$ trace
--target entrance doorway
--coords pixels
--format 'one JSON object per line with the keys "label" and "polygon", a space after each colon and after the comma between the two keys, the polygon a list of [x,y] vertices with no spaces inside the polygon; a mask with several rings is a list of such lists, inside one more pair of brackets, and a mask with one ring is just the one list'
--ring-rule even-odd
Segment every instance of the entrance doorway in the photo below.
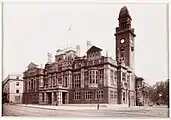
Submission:
{"label": "entrance doorway", "polygon": [[50,104],[52,103],[52,93],[50,92],[47,93],[48,99],[47,103],[48,101],[48,104]]}
{"label": "entrance doorway", "polygon": [[67,104],[67,92],[62,92],[62,104]]}

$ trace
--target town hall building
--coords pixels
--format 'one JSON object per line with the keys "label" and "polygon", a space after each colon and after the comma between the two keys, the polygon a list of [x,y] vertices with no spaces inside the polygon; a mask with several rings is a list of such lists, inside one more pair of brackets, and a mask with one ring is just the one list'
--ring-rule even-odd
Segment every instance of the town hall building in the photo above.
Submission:
{"label": "town hall building", "polygon": [[63,50],[59,49],[56,52],[55,59],[54,63],[50,59],[44,68],[40,68],[34,63],[29,63],[28,68],[24,73],[24,84],[23,103],[28,104],[43,104],[50,105],[73,104],[92,104],[97,102],[107,104],[123,104],[136,105],[135,80],[134,62],[135,52],[134,46],[135,42],[135,37],[134,28],[131,27],[131,23],[132,19],[126,6],[124,6],[120,11],[118,21],[119,19],[119,25],[116,29],[115,37],[116,45],[116,58],[115,60],[110,57],[101,55],[102,49],[94,45],[89,46],[85,56],[79,56],[79,46],[77,46],[77,50],[71,49],[67,49]]}

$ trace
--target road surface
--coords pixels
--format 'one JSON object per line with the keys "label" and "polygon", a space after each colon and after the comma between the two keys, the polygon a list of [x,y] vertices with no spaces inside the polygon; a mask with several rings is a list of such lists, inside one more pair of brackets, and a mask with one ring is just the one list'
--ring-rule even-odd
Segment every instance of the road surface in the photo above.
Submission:
{"label": "road surface", "polygon": [[152,107],[141,107],[141,109],[134,108],[126,109],[120,109],[122,110],[116,109],[102,109],[98,110],[94,109],[86,110],[73,110],[61,109],[55,110],[43,108],[38,108],[27,106],[18,105],[14,105],[4,104],[3,107],[3,116],[48,116],[67,117],[145,117],[154,117],[167,118],[168,116],[168,112],[169,112],[167,107],[158,106]]}

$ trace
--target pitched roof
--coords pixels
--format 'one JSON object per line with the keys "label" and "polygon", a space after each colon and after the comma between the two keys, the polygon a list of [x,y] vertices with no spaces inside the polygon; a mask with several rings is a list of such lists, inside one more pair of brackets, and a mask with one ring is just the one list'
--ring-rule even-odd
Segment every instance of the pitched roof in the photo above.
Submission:
{"label": "pitched roof", "polygon": [[39,65],[34,64],[36,63],[31,62],[27,67],[28,69],[35,68]]}
{"label": "pitched roof", "polygon": [[92,46],[92,47],[88,49],[86,53],[94,52],[98,51],[102,51],[102,49],[98,47],[94,46]]}

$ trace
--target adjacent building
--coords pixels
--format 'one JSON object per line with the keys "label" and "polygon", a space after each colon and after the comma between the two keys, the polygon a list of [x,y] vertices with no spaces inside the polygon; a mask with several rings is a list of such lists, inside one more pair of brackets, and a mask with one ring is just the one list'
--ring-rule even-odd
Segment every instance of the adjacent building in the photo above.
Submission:
{"label": "adjacent building", "polygon": [[119,19],[119,25],[116,29],[115,37],[116,45],[116,58],[115,60],[107,55],[105,56],[101,55],[102,49],[94,45],[87,43],[88,49],[85,56],[80,56],[80,47],[77,45],[76,50],[72,48],[65,49],[63,50],[59,49],[56,51],[55,60],[53,63],[51,60],[51,54],[48,54],[49,58],[47,63],[44,68],[40,68],[36,64],[31,62],[28,66],[28,69],[24,73],[23,80],[24,78],[24,86],[23,103],[28,104],[47,104],[51,105],[72,104],[92,104],[97,102],[107,104],[123,104],[136,105],[135,75],[134,66],[134,57],[135,51],[134,46],[135,42],[134,38],[135,36],[134,30],[131,26],[132,19],[126,6],[124,6],[120,11],[118,21]]}
{"label": "adjacent building", "polygon": [[142,105],[149,105],[150,103],[149,94],[148,94],[150,86],[146,83],[145,82],[143,78],[141,77],[136,77],[136,84],[135,82],[136,86],[135,89],[136,87],[135,91],[136,89],[136,104],[137,106]]}
{"label": "adjacent building", "polygon": [[18,74],[9,74],[6,79],[2,82],[3,92],[3,102],[7,103],[11,102],[9,103],[22,103],[23,86],[23,82],[22,75]]}

